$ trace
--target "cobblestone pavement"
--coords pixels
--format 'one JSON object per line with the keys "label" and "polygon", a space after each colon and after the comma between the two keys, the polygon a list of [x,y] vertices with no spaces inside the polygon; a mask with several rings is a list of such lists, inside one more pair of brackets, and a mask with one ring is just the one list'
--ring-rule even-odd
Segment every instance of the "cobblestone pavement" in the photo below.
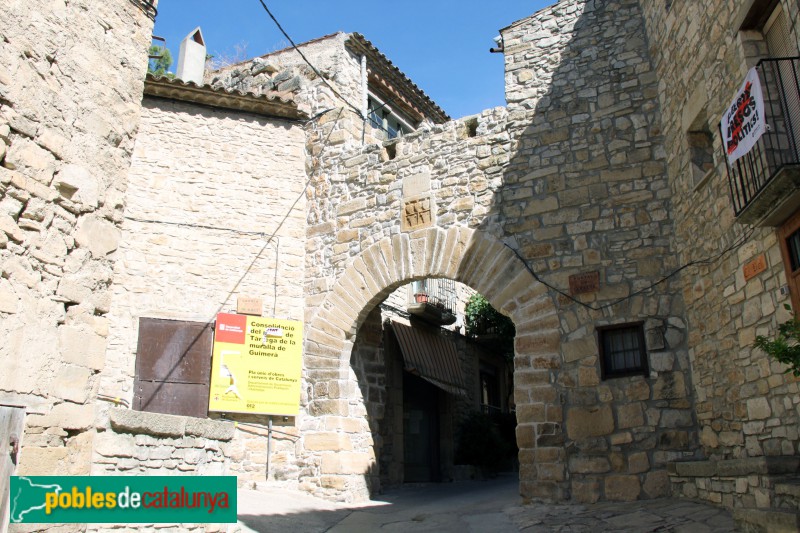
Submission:
{"label": "cobblestone pavement", "polygon": [[258,491],[239,491],[239,518],[242,531],[322,532],[337,533],[382,531],[404,533],[409,532],[502,533],[522,531],[529,533],[549,532],[704,533],[726,533],[735,531],[733,519],[728,511],[706,504],[674,499],[661,499],[626,503],[570,504],[522,504],[518,495],[518,481],[514,476],[485,481],[407,486],[381,494],[377,500],[357,505],[334,503],[315,499],[305,494],[271,488]]}
{"label": "cobblestone pavement", "polygon": [[691,533],[726,533],[734,531],[734,523],[730,511],[707,504],[675,499],[659,499],[626,503],[599,503],[591,505],[556,505],[534,504],[520,507],[506,508],[505,512],[518,529],[527,533],[552,532],[590,532],[594,533],[609,532],[643,533],[650,532]]}

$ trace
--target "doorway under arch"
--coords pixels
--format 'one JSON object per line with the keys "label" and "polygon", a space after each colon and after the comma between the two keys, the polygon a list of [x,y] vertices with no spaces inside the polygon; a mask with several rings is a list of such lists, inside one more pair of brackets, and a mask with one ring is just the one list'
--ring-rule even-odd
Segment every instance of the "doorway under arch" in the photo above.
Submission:
{"label": "doorway under arch", "polygon": [[316,475],[310,477],[320,490],[340,499],[363,500],[376,488],[377,464],[374,439],[363,397],[350,363],[358,331],[375,307],[400,285],[427,278],[448,278],[467,285],[483,295],[498,310],[511,318],[516,328],[514,351],[514,400],[517,411],[517,444],[519,448],[520,492],[524,498],[562,499],[566,493],[566,460],[562,434],[563,414],[557,393],[556,374],[561,365],[559,322],[555,305],[545,287],[536,281],[519,258],[501,242],[487,233],[465,227],[435,228],[383,238],[355,256],[333,285],[315,314],[308,321],[305,349],[306,393],[304,397],[308,417],[302,423],[304,438],[302,453]]}

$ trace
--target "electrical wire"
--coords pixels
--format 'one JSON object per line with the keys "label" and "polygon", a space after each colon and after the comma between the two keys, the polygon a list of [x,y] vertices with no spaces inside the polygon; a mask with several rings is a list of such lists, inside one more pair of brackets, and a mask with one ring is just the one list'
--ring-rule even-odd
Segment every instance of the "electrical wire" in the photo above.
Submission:
{"label": "electrical wire", "polygon": [[[377,125],[364,114],[361,108],[353,104],[348,100],[337,90],[332,86],[316,67],[311,62],[299,48],[277,19],[269,9],[263,0],[258,0],[263,8],[282,34],[288,40],[292,47],[300,56],[303,60],[321,80],[333,93],[337,97],[355,112],[363,122],[369,121],[372,126],[383,131],[388,134],[392,133],[381,125]],[[383,107],[396,99],[390,98],[388,101],[378,108]]]}
{"label": "electrical wire", "polygon": [[333,93],[336,96],[350,107],[362,118],[364,118],[363,114],[360,108],[352,104],[333,87],[313,64],[308,59],[299,48],[289,34],[287,33],[279,22],[266,5],[263,0],[259,0],[263,8],[275,24],[279,30],[301,57],[304,61],[321,80]]}
{"label": "electrical wire", "polygon": [[511,250],[519,260],[520,259],[528,271],[536,280],[552,290],[574,302],[590,310],[597,311],[612,307],[652,289],[662,283],[673,277],[682,271],[692,266],[713,264],[731,251],[740,247],[748,241],[756,229],[751,228],[748,232],[732,244],[716,255],[705,259],[693,260],[683,265],[651,284],[628,295],[608,303],[601,305],[594,305],[583,302],[561,289],[549,283],[545,280],[532,268],[527,260],[514,248],[505,242],[503,244]]}
{"label": "electrical wire", "polygon": [[199,229],[203,229],[228,232],[240,235],[266,236],[268,233],[265,231],[246,231],[230,228],[216,226],[212,226],[183,222],[149,219],[144,219],[136,217],[124,216],[126,220],[142,223],[170,225],[182,227],[187,227]]}

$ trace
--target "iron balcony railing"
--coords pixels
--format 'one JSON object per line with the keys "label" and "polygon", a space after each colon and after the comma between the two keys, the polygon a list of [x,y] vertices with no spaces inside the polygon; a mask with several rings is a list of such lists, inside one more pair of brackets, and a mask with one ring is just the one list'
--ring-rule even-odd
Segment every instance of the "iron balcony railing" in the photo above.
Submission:
{"label": "iron balcony railing", "polygon": [[800,57],[772,58],[762,60],[758,63],[757,68],[763,91],[767,127],[766,131],[751,151],[728,167],[729,185],[736,216],[740,215],[784,167],[800,163],[800,85],[798,79]]}
{"label": "iron balcony railing", "polygon": [[411,289],[409,295],[409,301],[412,303],[428,303],[440,309],[449,313],[454,313],[456,309],[456,305],[457,295],[455,281],[447,279],[426,279],[411,283]]}

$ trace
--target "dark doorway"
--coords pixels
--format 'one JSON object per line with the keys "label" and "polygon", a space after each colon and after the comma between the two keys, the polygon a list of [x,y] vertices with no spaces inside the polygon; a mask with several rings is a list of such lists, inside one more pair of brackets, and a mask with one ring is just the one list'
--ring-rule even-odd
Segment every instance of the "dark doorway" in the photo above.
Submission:
{"label": "dark doorway", "polygon": [[439,403],[439,392],[437,388],[423,380],[407,372],[403,376],[403,395],[404,477],[404,482],[437,482],[441,480],[440,467]]}

